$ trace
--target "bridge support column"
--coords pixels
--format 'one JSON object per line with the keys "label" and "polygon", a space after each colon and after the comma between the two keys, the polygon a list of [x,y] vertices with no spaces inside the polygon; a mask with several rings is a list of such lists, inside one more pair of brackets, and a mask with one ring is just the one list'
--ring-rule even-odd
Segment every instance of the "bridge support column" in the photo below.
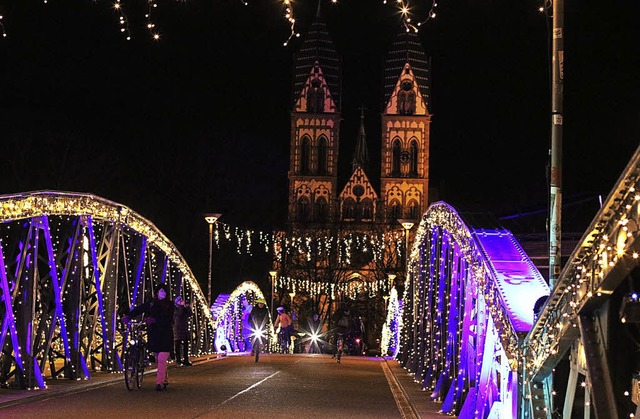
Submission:
{"label": "bridge support column", "polygon": [[553,410],[552,396],[553,386],[553,375],[549,374],[547,377],[540,380],[530,381],[528,386],[530,399],[531,412],[531,418],[536,419],[551,419]]}
{"label": "bridge support column", "polygon": [[579,325],[581,336],[585,351],[589,387],[593,389],[594,383],[597,383],[597,391],[592,393],[592,405],[597,419],[616,419],[619,417],[616,405],[607,356],[606,337],[603,328],[603,322],[607,322],[608,312],[608,304],[605,304],[600,311],[595,311],[589,314],[581,314],[579,317]]}

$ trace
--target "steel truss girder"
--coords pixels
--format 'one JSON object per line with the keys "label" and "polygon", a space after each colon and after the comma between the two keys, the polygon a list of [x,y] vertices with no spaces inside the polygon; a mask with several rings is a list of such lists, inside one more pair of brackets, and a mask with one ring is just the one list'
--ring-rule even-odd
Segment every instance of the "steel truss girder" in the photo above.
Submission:
{"label": "steel truss girder", "polygon": [[526,338],[524,344],[527,355],[527,363],[528,375],[534,378],[541,377],[551,374],[553,369],[579,336],[577,325],[579,315],[584,312],[588,313],[600,305],[619,285],[633,268],[638,265],[637,255],[640,250],[640,242],[638,238],[640,222],[640,201],[636,197],[640,190],[640,147],[639,147],[573,253],[564,268],[538,320]]}
{"label": "steel truss girder", "polygon": [[7,383],[20,388],[39,388],[45,386],[44,375],[48,373],[53,378],[90,378],[90,370],[120,371],[121,334],[119,318],[127,308],[151,298],[155,285],[166,282],[173,296],[180,294],[193,304],[194,311],[192,353],[196,355],[212,351],[213,321],[207,302],[191,272],[171,243],[150,223],[127,208],[93,196],[50,192],[39,192],[17,196],[0,196],[0,317],[2,321],[0,368],[0,384]]}
{"label": "steel truss girder", "polygon": [[[567,262],[538,320],[523,342],[522,348],[525,358],[524,375],[535,383],[539,383],[552,375],[553,370],[564,357],[570,348],[580,342],[587,347],[585,339],[589,339],[591,363],[595,373],[601,374],[608,365],[595,342],[604,347],[608,346],[606,333],[599,337],[593,322],[583,320],[591,318],[601,307],[607,304],[609,297],[639,263],[640,243],[638,236],[640,232],[640,146],[634,154],[601,208]],[[590,386],[589,393],[598,398],[594,403],[607,410],[610,403],[609,396]],[[552,388],[548,388],[544,400],[551,400]],[[524,403],[533,403],[525,398]],[[581,333],[581,326],[585,328]]]}
{"label": "steel truss girder", "polygon": [[598,419],[618,419],[618,415],[614,393],[614,388],[610,372],[606,345],[608,340],[602,326],[603,322],[606,322],[606,314],[599,311],[595,311],[590,314],[581,314],[579,317],[579,326],[584,347],[588,376],[589,388],[596,390],[591,393],[593,408]]}

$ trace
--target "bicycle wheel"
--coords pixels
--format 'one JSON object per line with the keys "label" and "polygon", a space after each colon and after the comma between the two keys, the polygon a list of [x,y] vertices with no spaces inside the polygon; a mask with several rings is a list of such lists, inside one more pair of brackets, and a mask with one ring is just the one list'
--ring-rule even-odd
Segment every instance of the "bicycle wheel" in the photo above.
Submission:
{"label": "bicycle wheel", "polygon": [[255,356],[255,360],[256,364],[259,360],[259,357],[261,349],[261,343],[258,339],[254,346]]}
{"label": "bicycle wheel", "polygon": [[146,365],[146,349],[143,344],[138,346],[137,357],[136,382],[138,388],[141,388],[142,382],[143,382],[144,372]]}
{"label": "bicycle wheel", "polygon": [[131,391],[133,390],[137,380],[138,358],[137,350],[135,346],[131,346],[127,348],[124,361],[124,374],[125,384],[128,390]]}

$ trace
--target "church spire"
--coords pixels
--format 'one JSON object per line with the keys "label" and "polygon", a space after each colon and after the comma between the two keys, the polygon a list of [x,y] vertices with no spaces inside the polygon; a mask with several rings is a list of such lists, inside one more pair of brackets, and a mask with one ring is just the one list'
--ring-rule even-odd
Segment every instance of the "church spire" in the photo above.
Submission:
{"label": "church spire", "polygon": [[361,117],[360,128],[357,139],[352,164],[353,170],[357,170],[358,166],[365,170],[368,163],[368,154],[366,142],[366,137],[364,125],[364,109],[365,108],[361,107]]}
{"label": "church spire", "polygon": [[339,57],[322,17],[318,14],[314,19],[308,32],[303,38],[302,44],[294,59],[294,70],[293,103],[294,105],[302,93],[311,72],[314,68],[319,68],[324,76],[328,89],[339,111],[340,105],[340,68]]}
{"label": "church spire", "polygon": [[430,61],[425,52],[420,42],[418,34],[413,31],[407,31],[403,25],[400,25],[399,29],[388,53],[385,65],[385,82],[384,103],[388,103],[391,96],[394,92],[398,78],[402,73],[408,63],[414,75],[418,88],[428,107],[430,107]]}

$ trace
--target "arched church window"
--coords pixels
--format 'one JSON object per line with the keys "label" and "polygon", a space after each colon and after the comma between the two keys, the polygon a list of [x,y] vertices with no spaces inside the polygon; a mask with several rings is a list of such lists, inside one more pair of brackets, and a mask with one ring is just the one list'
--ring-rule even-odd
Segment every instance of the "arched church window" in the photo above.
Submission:
{"label": "arched church window", "polygon": [[402,208],[398,201],[395,201],[391,203],[390,211],[389,212],[389,216],[391,220],[396,220],[402,218]]}
{"label": "arched church window", "polygon": [[417,177],[418,173],[418,143],[416,140],[412,140],[410,144],[410,170],[409,172],[411,177]]}
{"label": "arched church window", "polygon": [[303,175],[310,175],[310,139],[308,136],[304,136],[301,141],[300,156],[300,173]]}
{"label": "arched church window", "polygon": [[301,197],[297,202],[296,214],[297,216],[297,221],[302,222],[304,222],[308,221],[309,217],[309,201],[307,197]]}
{"label": "arched church window", "polygon": [[373,204],[371,199],[367,198],[362,200],[362,219],[366,220],[370,220],[373,219]]}
{"label": "arched church window", "polygon": [[327,139],[324,137],[320,137],[318,144],[318,166],[317,173],[320,175],[328,175],[327,159],[328,161],[328,150]]}
{"label": "arched church window", "polygon": [[405,80],[401,82],[400,89],[398,93],[397,109],[398,115],[411,115],[415,114],[416,106],[416,96],[413,90],[413,82],[410,80]]}
{"label": "arched church window", "polygon": [[400,177],[401,154],[402,154],[401,149],[401,143],[399,139],[394,139],[392,146],[392,158],[391,177]]}
{"label": "arched church window", "polygon": [[307,108],[308,112],[317,113],[324,112],[324,92],[322,88],[321,81],[318,79],[313,79],[310,84],[309,88],[307,91]]}
{"label": "arched church window", "polygon": [[343,219],[354,219],[355,217],[355,202],[352,198],[348,198],[344,201],[343,208]]}
{"label": "arched church window", "polygon": [[409,218],[415,220],[420,218],[419,210],[420,210],[418,203],[416,201],[412,201],[409,205],[409,215],[408,213]]}
{"label": "arched church window", "polygon": [[315,217],[316,221],[320,222],[324,222],[327,221],[328,217],[328,207],[326,199],[323,197],[321,197],[316,200],[315,205]]}

